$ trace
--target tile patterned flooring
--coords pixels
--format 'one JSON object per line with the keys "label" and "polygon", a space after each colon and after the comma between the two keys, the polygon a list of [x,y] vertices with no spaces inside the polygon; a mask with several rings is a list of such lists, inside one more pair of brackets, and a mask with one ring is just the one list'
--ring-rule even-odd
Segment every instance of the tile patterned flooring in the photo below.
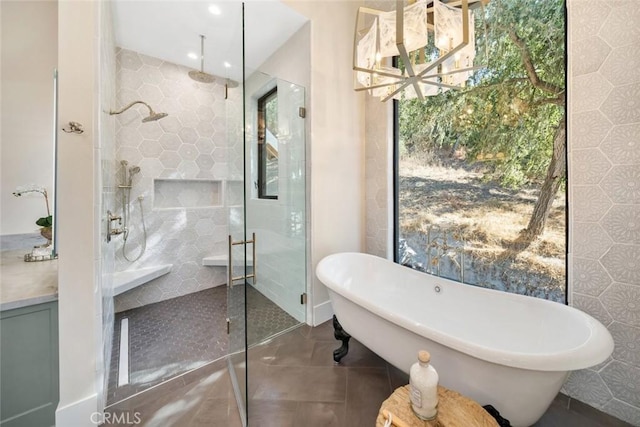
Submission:
{"label": "tile patterned flooring", "polygon": [[[112,404],[163,382],[175,376],[203,366],[212,361],[225,357],[229,348],[228,336],[226,332],[227,302],[227,286],[219,286],[172,299],[117,313],[115,317],[114,334],[107,400],[108,404]],[[247,314],[249,321],[249,343],[255,343],[293,326],[298,322],[249,285],[247,289]],[[124,318],[129,318],[129,372],[130,384],[117,388],[120,333],[120,321]],[[237,285],[233,287],[234,301],[244,305],[243,286]],[[235,336],[244,336],[243,331],[239,331]]]}
{"label": "tile patterned flooring", "polygon": [[[396,387],[406,384],[408,376],[388,364],[354,339],[350,343],[350,351],[340,365],[334,365],[331,352],[340,345],[333,337],[333,329],[330,321],[315,328],[304,325],[250,349],[248,354],[249,380],[248,389],[249,427],[307,427],[324,426],[347,427],[373,427],[380,405]],[[138,412],[144,426],[162,427],[181,426],[223,426],[236,427],[241,425],[225,360],[220,360],[177,378],[109,408],[110,413],[132,417]],[[625,427],[629,425],[560,394],[535,427]],[[130,424],[110,424],[124,426]]]}

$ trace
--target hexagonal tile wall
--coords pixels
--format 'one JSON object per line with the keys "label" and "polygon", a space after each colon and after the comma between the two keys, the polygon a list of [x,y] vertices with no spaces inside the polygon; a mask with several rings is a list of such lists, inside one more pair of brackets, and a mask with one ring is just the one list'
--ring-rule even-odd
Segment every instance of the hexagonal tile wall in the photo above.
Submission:
{"label": "hexagonal tile wall", "polygon": [[602,181],[601,186],[605,192],[609,195],[613,202],[623,204],[640,204],[640,169],[637,165],[616,165],[609,171]]}
{"label": "hexagonal tile wall", "polygon": [[575,57],[575,64],[572,71],[573,75],[576,76],[594,72],[598,70],[611,51],[611,47],[598,36],[594,36],[578,41],[576,41],[573,46],[573,53]]}
{"label": "hexagonal tile wall", "polygon": [[579,185],[594,184],[598,184],[605,176],[611,168],[611,164],[604,154],[598,149],[587,149],[583,150],[576,150],[571,153],[573,168],[573,175],[575,184]]}
{"label": "hexagonal tile wall", "polygon": [[595,261],[590,259],[574,258],[573,266],[574,276],[574,291],[584,294],[594,296],[599,296],[609,285],[612,281],[610,277],[602,266],[599,261]]}
{"label": "hexagonal tile wall", "polygon": [[621,125],[614,127],[607,137],[600,146],[601,149],[613,164],[636,164],[640,163],[640,143],[637,138],[637,135],[640,134],[640,124],[632,124],[630,125]]}
{"label": "hexagonal tile wall", "polygon": [[600,71],[613,85],[630,84],[640,82],[640,48],[636,45],[631,44],[614,49],[602,65]]}
{"label": "hexagonal tile wall", "polygon": [[640,328],[636,328],[622,323],[615,322],[608,327],[614,339],[615,345],[613,356],[616,359],[634,366],[640,368],[640,339]]}
{"label": "hexagonal tile wall", "polygon": [[612,399],[612,395],[602,378],[596,372],[586,369],[585,370],[573,371],[564,385],[565,392],[581,401],[590,402],[593,406],[601,407]]}
{"label": "hexagonal tile wall", "polygon": [[602,294],[601,299],[605,307],[615,320],[633,326],[640,327],[640,287],[618,283],[614,283]]}
{"label": "hexagonal tile wall", "polygon": [[592,36],[598,33],[611,11],[611,7],[604,1],[595,0],[597,1],[587,1],[577,2],[567,6],[571,7],[571,12],[570,19],[572,23],[570,28],[571,32],[572,40],[579,41]]}
{"label": "hexagonal tile wall", "polygon": [[640,409],[614,398],[608,403],[603,408],[606,413],[612,414],[616,414],[617,418],[625,421],[633,425],[637,423],[636,420],[640,420]]}
{"label": "hexagonal tile wall", "polygon": [[618,361],[614,361],[602,370],[602,377],[607,386],[611,391],[614,396],[624,402],[637,407],[640,406],[640,387],[637,386],[640,384],[640,369],[634,367]]}
{"label": "hexagonal tile wall", "polygon": [[612,242],[605,230],[601,227],[599,223],[583,222],[575,222],[573,235],[574,247],[574,256],[584,258],[598,259],[608,251]]}
{"label": "hexagonal tile wall", "polygon": [[627,205],[620,205],[616,205],[607,213],[603,219],[603,224],[604,228],[612,239],[617,242],[622,243],[636,244],[640,242],[640,210],[631,204]]}
{"label": "hexagonal tile wall", "polygon": [[[598,108],[602,104],[613,88],[607,79],[597,73],[584,74],[586,75],[577,76],[572,79],[572,83],[575,88],[575,93],[580,93],[580,97],[574,97],[570,109],[575,113],[593,110]],[[612,122],[615,122],[609,117]]]}
{"label": "hexagonal tile wall", "polygon": [[583,186],[575,186],[573,193],[573,201],[574,219],[581,221],[599,221],[605,213],[609,210],[612,204],[609,198],[600,187],[593,185],[587,185]]}
{"label": "hexagonal tile wall", "polygon": [[593,148],[598,146],[607,135],[612,127],[612,123],[598,110],[593,110],[575,114],[572,119],[571,126],[576,143],[575,148]]}
{"label": "hexagonal tile wall", "polygon": [[[573,274],[569,286],[575,305],[602,320],[614,319],[609,328],[615,341],[613,360],[597,372],[576,375],[572,374],[565,388],[569,395],[635,425],[640,425],[640,371],[638,364],[640,349],[640,73],[640,9],[636,0],[570,0],[568,4],[571,33],[568,56],[575,74],[585,73],[569,79],[571,128],[569,134],[568,148],[572,154],[568,180],[572,197],[569,204]],[[602,379],[614,397],[606,402],[606,393],[602,393]],[[580,64],[579,55],[585,62]]]}
{"label": "hexagonal tile wall", "polygon": [[598,298],[582,295],[575,293],[573,297],[573,306],[581,310],[589,313],[598,320],[605,326],[609,325],[613,320]]}
{"label": "hexagonal tile wall", "polygon": [[626,124],[640,122],[640,84],[631,84],[614,88],[609,94],[605,101],[602,105],[601,109],[613,124]]}
{"label": "hexagonal tile wall", "polygon": [[[222,284],[226,282],[223,267],[205,267],[201,265],[202,258],[224,249],[216,242],[223,242],[228,232],[228,209],[220,199],[220,193],[215,195],[201,194],[202,189],[154,191],[155,180],[162,178],[183,180],[214,179],[213,169],[217,167],[215,177],[222,180],[227,178],[229,170],[228,162],[236,163],[241,153],[227,149],[227,126],[232,126],[233,120],[228,123],[224,119],[229,108],[241,112],[241,106],[233,106],[242,99],[237,96],[224,100],[224,79],[220,79],[211,84],[196,83],[189,78],[187,68],[125,49],[118,49],[116,58],[117,108],[136,100],[147,102],[156,112],[167,112],[168,116],[155,122],[141,123],[148,111],[142,106],[135,106],[116,118],[116,161],[127,160],[130,166],[139,165],[142,171],[135,178],[131,192],[132,208],[127,254],[138,254],[144,240],[139,209],[135,197],[141,196],[147,229],[146,251],[138,261],[131,263],[123,259],[121,247],[116,252],[116,270],[133,269],[161,264],[173,264],[172,271],[167,275],[152,281],[118,297],[116,304],[118,310],[128,309]],[[189,207],[206,205],[195,215]],[[219,149],[224,158],[212,156],[215,149]],[[157,209],[168,205],[179,207],[172,209]]]}
{"label": "hexagonal tile wall", "polygon": [[602,264],[614,280],[625,283],[637,284],[640,283],[640,245],[614,244],[611,248],[602,258]]}

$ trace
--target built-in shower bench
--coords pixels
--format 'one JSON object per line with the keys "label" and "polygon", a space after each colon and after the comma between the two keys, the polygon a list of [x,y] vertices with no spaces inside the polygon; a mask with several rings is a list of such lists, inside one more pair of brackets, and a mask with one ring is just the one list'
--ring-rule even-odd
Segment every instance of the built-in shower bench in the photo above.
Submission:
{"label": "built-in shower bench", "polygon": [[[227,254],[221,254],[219,255],[214,255],[202,258],[202,266],[219,266],[228,267],[228,258]],[[246,261],[248,265],[252,265],[252,256],[249,254]]]}
{"label": "built-in shower bench", "polygon": [[166,265],[153,266],[113,273],[113,284],[114,296],[121,294],[134,288],[166,274],[170,272],[173,264],[164,264]]}

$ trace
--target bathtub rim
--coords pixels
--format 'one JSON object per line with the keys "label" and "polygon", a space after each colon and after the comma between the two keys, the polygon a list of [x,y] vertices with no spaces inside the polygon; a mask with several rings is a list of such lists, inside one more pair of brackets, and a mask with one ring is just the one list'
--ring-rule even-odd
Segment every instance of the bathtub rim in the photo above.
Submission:
{"label": "bathtub rim", "polygon": [[[357,252],[338,252],[325,257],[316,265],[316,277],[332,291],[350,300],[369,311],[405,329],[476,358],[486,361],[516,368],[545,371],[569,371],[588,368],[602,363],[612,354],[614,346],[613,338],[607,328],[596,319],[588,314],[571,306],[544,299],[479,287],[472,287],[479,292],[489,292],[507,295],[511,298],[533,298],[538,304],[560,304],[562,309],[583,320],[589,332],[584,342],[577,346],[556,352],[540,353],[533,354],[522,352],[503,350],[496,350],[490,347],[467,342],[434,329],[396,313],[391,313],[383,308],[370,303],[365,299],[337,284],[325,271],[325,266],[335,259],[347,257],[369,258],[382,263],[393,264],[392,268],[408,269],[403,273],[436,277],[398,264],[378,256]],[[437,277],[437,279],[457,285],[465,285],[448,279]]]}

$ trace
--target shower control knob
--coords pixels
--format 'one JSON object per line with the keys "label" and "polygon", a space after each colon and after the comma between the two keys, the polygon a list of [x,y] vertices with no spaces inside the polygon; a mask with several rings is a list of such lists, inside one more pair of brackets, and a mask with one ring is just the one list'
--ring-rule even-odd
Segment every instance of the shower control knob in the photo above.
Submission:
{"label": "shower control knob", "polygon": [[107,212],[107,229],[106,238],[107,242],[111,242],[111,236],[120,234],[124,233],[124,229],[118,228],[112,228],[113,221],[118,221],[118,224],[122,225],[122,217],[120,216],[113,215],[109,209]]}

